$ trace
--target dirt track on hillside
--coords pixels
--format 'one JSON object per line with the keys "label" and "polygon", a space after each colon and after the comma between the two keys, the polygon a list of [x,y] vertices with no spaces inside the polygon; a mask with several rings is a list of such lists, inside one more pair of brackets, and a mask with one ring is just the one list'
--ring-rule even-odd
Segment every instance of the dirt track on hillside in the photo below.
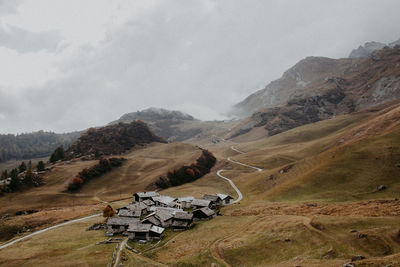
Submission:
{"label": "dirt track on hillside", "polygon": [[400,200],[373,200],[369,201],[362,201],[358,202],[333,204],[317,203],[312,203],[310,202],[298,204],[291,204],[267,202],[257,203],[246,207],[227,210],[223,211],[225,215],[234,216],[268,215],[289,215],[306,216],[319,215],[342,216],[364,216],[369,217],[392,216],[400,216]]}

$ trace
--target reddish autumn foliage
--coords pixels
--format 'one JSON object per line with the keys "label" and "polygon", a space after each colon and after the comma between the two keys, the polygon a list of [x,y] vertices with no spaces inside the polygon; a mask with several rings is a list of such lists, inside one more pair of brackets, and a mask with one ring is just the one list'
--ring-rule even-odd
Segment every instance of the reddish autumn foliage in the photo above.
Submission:
{"label": "reddish autumn foliage", "polygon": [[89,173],[89,169],[88,168],[84,168],[81,172],[80,175],[84,176],[88,174]]}
{"label": "reddish autumn foliage", "polygon": [[79,177],[75,177],[74,179],[73,177],[72,183],[77,184],[82,184],[83,182],[83,180]]}
{"label": "reddish autumn foliage", "polygon": [[107,158],[103,157],[99,160],[99,164],[104,167],[106,167],[104,168],[110,167],[110,160]]}
{"label": "reddish autumn foliage", "polygon": [[186,169],[187,176],[188,175],[192,177],[196,176],[195,175],[195,172],[191,169],[187,168],[189,169]]}
{"label": "reddish autumn foliage", "polygon": [[71,191],[77,190],[78,189],[82,186],[83,182],[83,180],[79,177],[74,177],[68,186],[68,190]]}
{"label": "reddish autumn foliage", "polygon": [[126,159],[122,158],[108,158],[102,157],[99,161],[99,163],[95,165],[90,168],[86,168],[79,172],[76,178],[80,179],[79,183],[77,180],[76,182],[72,181],[68,187],[69,192],[70,191],[74,191],[80,188],[86,183],[92,179],[99,177],[105,173],[110,171],[115,168],[121,166]]}
{"label": "reddish autumn foliage", "polygon": [[201,177],[210,172],[210,169],[214,166],[216,162],[216,158],[214,157],[212,153],[206,150],[202,150],[202,155],[196,160],[197,161],[189,166],[183,166],[178,169],[168,171],[167,176],[161,176],[157,182],[155,183],[157,187],[163,188],[167,188],[167,187],[180,185],[189,182],[191,182]]}
{"label": "reddish autumn foliage", "polygon": [[115,213],[113,209],[110,205],[107,205],[103,210],[103,217],[109,218],[107,217],[112,217]]}

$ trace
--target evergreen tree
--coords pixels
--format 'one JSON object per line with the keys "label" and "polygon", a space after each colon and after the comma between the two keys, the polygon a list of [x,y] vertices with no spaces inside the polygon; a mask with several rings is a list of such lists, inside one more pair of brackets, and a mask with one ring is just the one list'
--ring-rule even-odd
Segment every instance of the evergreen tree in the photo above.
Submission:
{"label": "evergreen tree", "polygon": [[33,173],[31,169],[27,169],[24,180],[24,183],[28,185],[32,185],[33,183]]}
{"label": "evergreen tree", "polygon": [[58,147],[51,155],[50,160],[51,163],[57,162],[59,160],[63,160],[65,157],[65,152],[63,146]]}
{"label": "evergreen tree", "polygon": [[5,179],[8,178],[8,171],[6,170],[4,170],[1,175],[1,179]]}
{"label": "evergreen tree", "polygon": [[39,161],[37,165],[37,171],[40,172],[45,171],[45,165],[43,161]]}
{"label": "evergreen tree", "polygon": [[27,165],[27,169],[32,169],[32,161],[30,160]]}
{"label": "evergreen tree", "polygon": [[25,171],[26,171],[27,168],[25,162],[23,162],[19,165],[18,170],[19,168],[19,173],[21,173]]}
{"label": "evergreen tree", "polygon": [[11,180],[9,185],[8,186],[8,187],[11,192],[15,192],[20,186],[20,182],[18,176],[18,171],[17,169],[13,169],[10,174],[11,176]]}

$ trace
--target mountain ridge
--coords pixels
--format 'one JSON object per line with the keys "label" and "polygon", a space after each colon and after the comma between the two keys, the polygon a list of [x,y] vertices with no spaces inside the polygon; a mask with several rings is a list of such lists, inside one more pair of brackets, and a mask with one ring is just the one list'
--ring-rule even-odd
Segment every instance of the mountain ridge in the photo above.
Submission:
{"label": "mountain ridge", "polygon": [[[232,136],[248,131],[255,127],[264,126],[270,134],[275,134],[295,127],[325,119],[341,114],[345,114],[375,106],[395,99],[400,98],[400,46],[388,47],[374,52],[370,58],[357,58],[335,59],[316,57],[309,57],[301,61],[284,73],[281,78],[269,84],[266,88],[255,93],[236,105],[236,112],[250,116],[242,121],[242,127],[238,130]],[[268,98],[273,94],[275,98]]]}

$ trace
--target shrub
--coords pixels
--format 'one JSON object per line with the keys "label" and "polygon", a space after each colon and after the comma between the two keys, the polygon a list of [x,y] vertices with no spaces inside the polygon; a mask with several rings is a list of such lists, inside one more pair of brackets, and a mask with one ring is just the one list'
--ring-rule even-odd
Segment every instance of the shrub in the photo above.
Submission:
{"label": "shrub", "polygon": [[113,209],[110,205],[107,205],[103,210],[103,217],[109,218],[107,217],[112,217],[115,213]]}
{"label": "shrub", "polygon": [[70,191],[74,191],[77,190],[82,187],[83,183],[83,180],[79,177],[74,177],[68,186],[68,190]]}
{"label": "shrub", "polygon": [[109,158],[102,157],[99,161],[99,163],[90,168],[85,168],[80,172],[78,174],[76,178],[79,178],[82,182],[79,184],[74,184],[73,181],[69,184],[68,189],[69,191],[73,191],[78,189],[82,187],[83,185],[84,184],[94,178],[96,178],[102,175],[107,172],[111,171],[114,168],[121,166],[122,164],[126,159],[122,158]]}
{"label": "shrub", "polygon": [[59,160],[64,160],[65,158],[65,154],[63,146],[59,146],[61,147],[56,148],[54,152],[51,154],[50,158],[50,162],[53,163],[57,162]]}
{"label": "shrub", "polygon": [[210,172],[211,168],[215,165],[216,159],[211,152],[206,150],[202,150],[202,155],[197,159],[196,163],[194,163],[190,166],[183,166],[176,170],[168,170],[167,176],[163,176],[158,179],[154,184],[159,187],[164,189],[171,186],[175,186],[183,184],[189,182],[191,182],[201,177]]}
{"label": "shrub", "polygon": [[36,168],[37,168],[37,171],[40,172],[45,171],[45,165],[43,161],[39,161]]}

